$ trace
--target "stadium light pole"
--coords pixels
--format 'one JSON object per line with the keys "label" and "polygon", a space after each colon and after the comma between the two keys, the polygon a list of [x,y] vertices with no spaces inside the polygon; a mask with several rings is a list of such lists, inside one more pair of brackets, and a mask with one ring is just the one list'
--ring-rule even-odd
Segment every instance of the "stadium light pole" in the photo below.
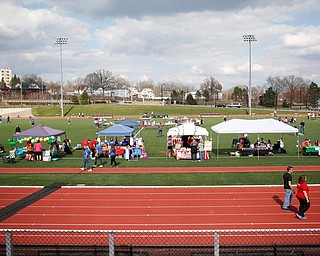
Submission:
{"label": "stadium light pole", "polygon": [[251,42],[256,41],[257,41],[254,35],[243,35],[243,39],[244,41],[249,43],[249,80],[248,93],[248,97],[249,113],[250,117],[252,115],[251,108],[251,80],[252,66],[251,49]]}
{"label": "stadium light pole", "polygon": [[58,37],[55,44],[59,44],[60,46],[60,64],[61,86],[61,103],[60,101],[61,109],[61,114],[62,118],[64,116],[63,99],[63,76],[62,53],[62,45],[67,44],[68,38],[64,37]]}

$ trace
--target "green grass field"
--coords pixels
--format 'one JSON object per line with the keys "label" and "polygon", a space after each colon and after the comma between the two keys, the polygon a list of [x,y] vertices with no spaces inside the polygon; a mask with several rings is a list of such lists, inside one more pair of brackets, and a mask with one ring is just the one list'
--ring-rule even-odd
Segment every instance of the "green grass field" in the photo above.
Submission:
{"label": "green grass field", "polygon": [[[203,162],[195,163],[185,160],[177,161],[172,158],[166,159],[166,136],[157,137],[157,127],[143,129],[140,134],[144,141],[149,158],[136,161],[127,161],[119,159],[121,167],[163,167],[167,168],[201,166],[205,167],[212,166],[222,167],[237,166],[285,166],[290,164],[294,166],[303,165],[320,165],[320,156],[301,156],[297,147],[298,137],[291,134],[259,134],[259,137],[276,142],[281,136],[284,140],[287,154],[276,154],[270,157],[230,157],[228,152],[232,151],[231,145],[232,139],[242,135],[238,134],[219,135],[219,159],[216,155],[217,134],[211,132],[211,126],[223,121],[223,117],[205,118],[204,127],[208,129],[213,145],[213,151],[209,160]],[[0,175],[0,185],[46,185],[54,181],[62,181],[68,178],[71,184],[102,185],[209,185],[254,184],[282,184],[278,174],[225,174],[185,173],[171,174],[136,174],[132,175],[122,174],[103,175],[99,174],[89,175],[78,175],[74,176],[57,174],[47,175],[37,175],[33,174],[23,175],[4,174]],[[99,106],[67,106],[65,111],[69,117],[83,111],[87,117],[94,113],[112,114],[116,116],[131,116],[134,120],[143,113],[168,114],[172,116],[196,116],[201,113],[226,112],[231,119],[239,115],[245,115],[245,109],[219,109],[207,107],[167,106],[162,107],[146,106],[112,105]],[[96,135],[96,131],[93,125],[93,118],[72,118],[71,125],[68,127],[67,117],[63,118],[59,117],[60,107],[38,107],[33,109],[36,124],[44,124],[57,129],[65,130],[68,137],[71,141],[73,146],[82,142],[83,138],[93,139]],[[1,162],[0,168],[13,167],[48,167],[52,168],[65,167],[82,167],[82,151],[76,151],[70,156],[61,155],[58,161],[44,162],[29,162],[25,160],[19,160],[13,165]],[[5,146],[6,150],[10,149],[7,140],[12,138],[17,123],[23,131],[31,127],[29,120],[12,116],[9,125],[5,121],[0,125],[1,136],[0,142]],[[317,139],[320,128],[319,120],[306,120],[306,134],[300,138],[301,142],[304,138],[310,138],[312,142]],[[316,173],[310,173],[309,183],[319,183],[320,174]],[[258,138],[256,134],[249,134],[250,138],[253,142]],[[261,110],[263,114],[270,113],[270,110]],[[292,116],[294,112],[288,112],[283,115]],[[297,127],[302,118],[297,118]],[[162,131],[165,135],[169,126]],[[164,122],[161,118],[155,122]],[[25,147],[24,143],[16,146]],[[248,118],[248,116],[243,116],[239,118]],[[253,118],[263,118],[257,116]],[[107,128],[101,127],[100,130]],[[44,147],[48,146],[43,143]]]}

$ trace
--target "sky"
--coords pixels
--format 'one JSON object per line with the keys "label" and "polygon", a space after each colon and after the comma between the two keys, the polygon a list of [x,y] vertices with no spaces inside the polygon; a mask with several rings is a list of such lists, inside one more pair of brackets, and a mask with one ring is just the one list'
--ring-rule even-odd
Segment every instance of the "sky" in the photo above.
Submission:
{"label": "sky", "polygon": [[0,68],[10,67],[17,76],[35,74],[47,82],[51,81],[60,83],[61,71],[60,45],[55,44],[57,37],[68,37],[67,45],[62,45],[62,61],[63,81],[70,81],[77,78],[83,78],[88,74],[102,69],[111,71],[115,76],[123,77],[134,84],[141,81],[152,81],[156,83],[174,82],[199,88],[207,77],[213,77],[221,83],[224,90],[239,86],[247,86],[249,82],[249,42],[243,41],[243,35],[254,35],[257,41],[251,42],[252,78],[252,86],[265,86],[267,77],[294,75],[320,84],[320,5],[318,0],[149,0],[2,0],[0,20]]}

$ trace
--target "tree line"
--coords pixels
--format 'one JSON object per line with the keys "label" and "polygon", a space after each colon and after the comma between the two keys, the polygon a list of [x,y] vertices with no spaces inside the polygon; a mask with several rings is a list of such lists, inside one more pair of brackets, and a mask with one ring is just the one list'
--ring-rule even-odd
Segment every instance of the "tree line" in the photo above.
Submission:
{"label": "tree line", "polygon": [[[199,89],[195,91],[194,86],[186,85],[174,82],[162,82],[156,83],[152,81],[143,81],[135,83],[135,87],[140,91],[145,88],[152,88],[155,95],[171,100],[169,103],[194,105],[199,104],[208,104],[217,105],[218,101],[228,102],[233,101],[240,102],[244,105],[248,104],[248,87],[245,85],[240,85],[228,90],[224,91],[222,84],[212,76],[204,79]],[[276,108],[279,106],[286,107],[290,107],[294,105],[314,106],[318,106],[318,100],[320,96],[320,88],[315,82],[311,82],[301,77],[296,77],[292,75],[282,77],[276,76],[267,78],[265,84],[261,86],[252,87],[251,92],[253,105],[260,105],[264,107],[272,107]],[[105,97],[105,92],[120,84],[125,86],[130,90],[132,83],[121,77],[115,75],[110,71],[106,69],[100,69],[96,71],[88,74],[83,78],[79,78],[72,81],[68,81],[66,86],[64,86],[64,92],[77,90],[82,92],[86,91],[85,100],[81,99],[81,102],[90,102],[88,92],[91,96],[95,90],[102,89],[102,98]],[[61,87],[60,83],[46,82],[39,76],[33,74],[29,75],[24,75],[20,78],[14,75],[10,83],[11,87],[23,81],[27,83],[40,85],[45,83],[47,92],[49,92],[51,97],[59,98]],[[219,96],[221,93],[223,96],[221,101]],[[193,90],[196,94],[190,94]],[[4,82],[2,81],[2,88]]]}

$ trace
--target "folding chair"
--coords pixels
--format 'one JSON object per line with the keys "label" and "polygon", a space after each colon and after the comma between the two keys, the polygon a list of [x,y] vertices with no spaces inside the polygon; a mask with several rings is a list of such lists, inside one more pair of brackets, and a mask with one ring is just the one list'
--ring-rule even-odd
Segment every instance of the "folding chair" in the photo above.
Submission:
{"label": "folding chair", "polygon": [[10,163],[12,163],[12,164],[16,162],[15,159],[16,161],[16,157],[15,150],[10,150],[9,153]]}
{"label": "folding chair", "polygon": [[15,150],[11,150],[10,152],[9,150],[9,155],[7,156],[3,156],[2,158],[4,163],[10,163],[12,164],[16,162],[15,159]]}

